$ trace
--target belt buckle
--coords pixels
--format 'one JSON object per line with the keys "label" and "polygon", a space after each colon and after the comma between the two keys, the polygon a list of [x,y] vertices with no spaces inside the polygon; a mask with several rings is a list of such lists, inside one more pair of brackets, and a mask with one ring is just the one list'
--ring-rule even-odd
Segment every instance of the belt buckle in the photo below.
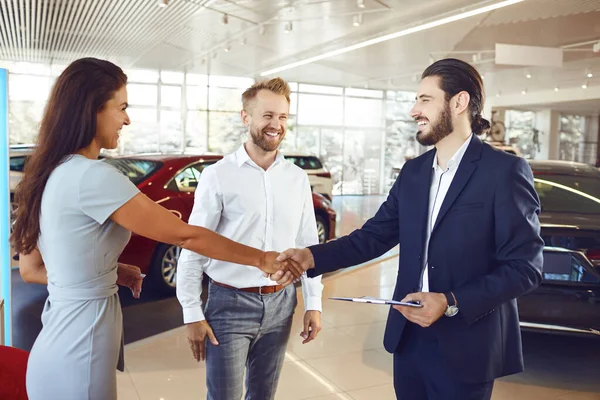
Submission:
{"label": "belt buckle", "polygon": [[265,286],[260,286],[259,289],[258,294],[262,296],[263,295],[262,290],[262,288]]}

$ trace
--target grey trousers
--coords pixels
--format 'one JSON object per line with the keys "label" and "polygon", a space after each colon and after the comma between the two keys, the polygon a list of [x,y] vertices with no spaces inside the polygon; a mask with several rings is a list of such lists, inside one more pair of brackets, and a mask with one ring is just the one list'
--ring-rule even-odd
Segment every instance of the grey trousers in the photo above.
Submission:
{"label": "grey trousers", "polygon": [[285,355],[287,343],[289,339],[294,311],[297,304],[295,285],[290,285],[277,293],[262,295],[221,287],[211,282],[205,310],[205,316],[212,329],[220,345],[216,346],[207,341],[206,357],[208,400],[240,400],[242,396],[244,372],[246,368],[246,400],[274,400],[277,386]]}

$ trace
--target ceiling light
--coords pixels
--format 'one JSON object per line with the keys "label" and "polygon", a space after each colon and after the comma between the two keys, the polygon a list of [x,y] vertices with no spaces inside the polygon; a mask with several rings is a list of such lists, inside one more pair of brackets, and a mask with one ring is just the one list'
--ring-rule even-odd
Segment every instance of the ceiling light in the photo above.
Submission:
{"label": "ceiling light", "polygon": [[586,75],[587,78],[593,78],[593,74],[591,70],[588,69]]}
{"label": "ceiling light", "polygon": [[582,88],[583,89],[587,89],[588,87],[588,83],[587,82],[585,83],[581,86]]}
{"label": "ceiling light", "polygon": [[523,95],[527,94],[527,89],[523,90],[521,92],[522,96]]}
{"label": "ceiling light", "polygon": [[360,8],[365,8],[364,0],[357,0],[357,6]]}
{"label": "ceiling light", "polygon": [[409,35],[413,33],[424,31],[433,28],[495,10],[522,2],[523,0],[506,0],[495,4],[479,8],[427,23],[393,33],[381,36],[333,51],[328,52],[296,62],[262,72],[260,75],[263,76],[274,74],[286,70],[294,68],[338,55],[393,39]]}
{"label": "ceiling light", "polygon": [[228,53],[231,49],[232,48],[228,45],[224,48],[224,52]]}
{"label": "ceiling light", "polygon": [[226,25],[228,24],[228,14],[223,14],[222,21],[223,24]]}
{"label": "ceiling light", "polygon": [[532,75],[528,72],[526,74],[526,78],[529,79],[531,79]]}
{"label": "ceiling light", "polygon": [[358,14],[353,16],[353,26],[357,27],[361,25],[363,21],[363,14],[361,13]]}
{"label": "ceiling light", "polygon": [[557,85],[554,89],[555,92],[558,92],[559,91],[559,87]]}
{"label": "ceiling light", "polygon": [[498,98],[501,96],[501,92],[498,92],[496,95],[497,99]]}
{"label": "ceiling light", "polygon": [[158,3],[158,7],[163,8],[167,6],[168,6],[169,2],[169,0],[159,0]]}

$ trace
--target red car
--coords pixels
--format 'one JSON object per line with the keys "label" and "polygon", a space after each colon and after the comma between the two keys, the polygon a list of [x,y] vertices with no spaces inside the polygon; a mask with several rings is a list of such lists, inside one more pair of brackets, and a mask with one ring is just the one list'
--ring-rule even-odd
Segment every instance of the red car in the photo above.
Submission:
{"label": "red car", "polygon": [[[104,159],[126,175],[148,197],[169,210],[187,223],[193,207],[195,189],[202,170],[207,166],[215,163],[223,157],[219,155],[137,155]],[[118,261],[138,266],[147,276],[154,289],[167,294],[175,294],[177,263],[180,251],[177,246],[161,243],[133,234],[130,241]],[[319,241],[322,243],[335,237],[336,213],[331,204],[324,196],[313,192],[313,202],[315,211]]]}

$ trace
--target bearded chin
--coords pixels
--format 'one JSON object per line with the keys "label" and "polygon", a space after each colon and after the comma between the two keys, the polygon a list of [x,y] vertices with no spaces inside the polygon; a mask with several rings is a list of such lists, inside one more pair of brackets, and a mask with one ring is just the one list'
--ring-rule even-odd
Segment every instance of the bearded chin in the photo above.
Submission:
{"label": "bearded chin", "polygon": [[265,139],[263,132],[258,132],[252,129],[251,133],[251,137],[254,144],[261,149],[268,152],[275,151],[279,146],[285,135],[281,135],[280,140],[276,142],[270,142]]}
{"label": "bearded chin", "polygon": [[424,146],[431,146],[436,144],[447,136],[453,132],[453,125],[452,120],[450,114],[450,108],[448,102],[435,124],[431,125],[431,129],[429,133],[425,134],[421,132],[417,132],[416,137],[417,142]]}

